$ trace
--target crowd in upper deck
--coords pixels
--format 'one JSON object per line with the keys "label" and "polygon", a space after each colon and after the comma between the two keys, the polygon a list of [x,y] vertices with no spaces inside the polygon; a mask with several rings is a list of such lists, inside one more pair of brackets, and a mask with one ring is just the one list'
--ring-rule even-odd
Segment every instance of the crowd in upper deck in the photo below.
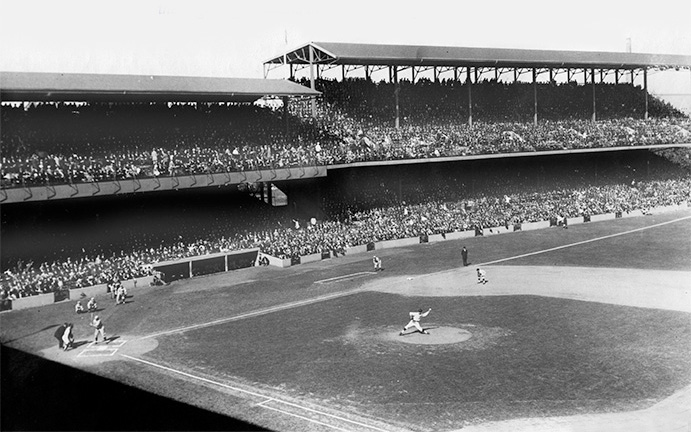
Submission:
{"label": "crowd in upper deck", "polygon": [[487,81],[473,85],[473,126],[468,126],[467,89],[457,81],[401,83],[399,93],[401,112],[399,129],[394,126],[394,85],[386,82],[376,83],[360,79],[340,81],[317,80],[317,88],[323,92],[315,118],[305,102],[292,102],[287,123],[283,111],[254,105],[121,103],[113,104],[29,104],[18,106],[2,105],[0,180],[3,187],[20,187],[196,174],[203,174],[388,160],[655,144],[691,142],[691,121],[667,104],[650,97],[650,120],[641,120],[644,93],[638,86],[597,84],[599,122],[590,122],[592,88],[570,84],[540,84],[538,93],[540,122],[533,124],[532,85]]}

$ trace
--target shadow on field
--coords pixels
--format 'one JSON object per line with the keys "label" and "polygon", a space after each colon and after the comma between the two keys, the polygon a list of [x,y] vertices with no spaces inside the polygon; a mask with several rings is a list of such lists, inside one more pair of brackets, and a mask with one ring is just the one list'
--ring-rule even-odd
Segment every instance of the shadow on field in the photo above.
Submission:
{"label": "shadow on field", "polygon": [[18,337],[14,339],[6,341],[5,343],[11,343],[24,338],[29,337],[47,330],[60,326],[62,324],[54,324],[45,327],[37,331],[24,335]]}
{"label": "shadow on field", "polygon": [[[107,430],[131,431],[136,430],[195,430],[266,431],[258,426],[158,396],[114,381],[1,345],[1,368],[2,392],[0,396],[2,430],[90,430],[94,431]],[[124,410],[118,415],[112,407],[122,407],[124,402]]]}

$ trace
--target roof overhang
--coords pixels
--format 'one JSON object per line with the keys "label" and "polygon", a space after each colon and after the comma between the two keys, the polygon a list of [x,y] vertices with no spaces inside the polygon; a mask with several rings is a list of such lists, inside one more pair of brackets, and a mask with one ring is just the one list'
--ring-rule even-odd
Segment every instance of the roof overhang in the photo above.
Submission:
{"label": "roof overhang", "polygon": [[71,101],[116,102],[156,101],[163,102],[252,102],[265,97],[306,97],[319,96],[319,92],[287,80],[252,79],[244,78],[190,77],[179,76],[80,74],[58,73],[0,72],[0,101]]}
{"label": "roof overhang", "polygon": [[360,44],[325,42],[311,42],[266,61],[265,64],[310,64],[310,49],[314,64],[347,65],[410,66],[465,67],[532,68],[641,69],[691,69],[691,56],[679,55],[612,52],[571,51],[488,48],[400,45]]}

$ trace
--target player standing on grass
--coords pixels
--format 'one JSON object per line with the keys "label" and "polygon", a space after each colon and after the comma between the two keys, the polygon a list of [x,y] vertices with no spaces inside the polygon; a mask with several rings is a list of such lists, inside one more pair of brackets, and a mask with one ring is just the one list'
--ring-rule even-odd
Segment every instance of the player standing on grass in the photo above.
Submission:
{"label": "player standing on grass", "polygon": [[382,262],[380,258],[376,256],[373,256],[373,262],[374,270],[375,272],[383,270],[382,269]]}
{"label": "player standing on grass", "polygon": [[409,312],[410,321],[408,323],[399,334],[401,337],[407,329],[414,326],[420,333],[429,335],[429,333],[421,327],[419,323],[421,318],[427,316],[431,311],[431,307],[425,312],[423,314],[423,309],[419,309],[418,311]]}

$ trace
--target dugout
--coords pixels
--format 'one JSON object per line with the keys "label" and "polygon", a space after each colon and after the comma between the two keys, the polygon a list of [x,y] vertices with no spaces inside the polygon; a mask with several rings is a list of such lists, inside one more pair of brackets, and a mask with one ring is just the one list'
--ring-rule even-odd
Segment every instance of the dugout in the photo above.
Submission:
{"label": "dugout", "polygon": [[153,266],[153,270],[164,273],[163,280],[167,283],[181,279],[230,271],[251,267],[256,264],[259,252],[259,249],[251,249],[231,252],[224,252],[194,257],[173,261],[169,261],[158,263]]}

